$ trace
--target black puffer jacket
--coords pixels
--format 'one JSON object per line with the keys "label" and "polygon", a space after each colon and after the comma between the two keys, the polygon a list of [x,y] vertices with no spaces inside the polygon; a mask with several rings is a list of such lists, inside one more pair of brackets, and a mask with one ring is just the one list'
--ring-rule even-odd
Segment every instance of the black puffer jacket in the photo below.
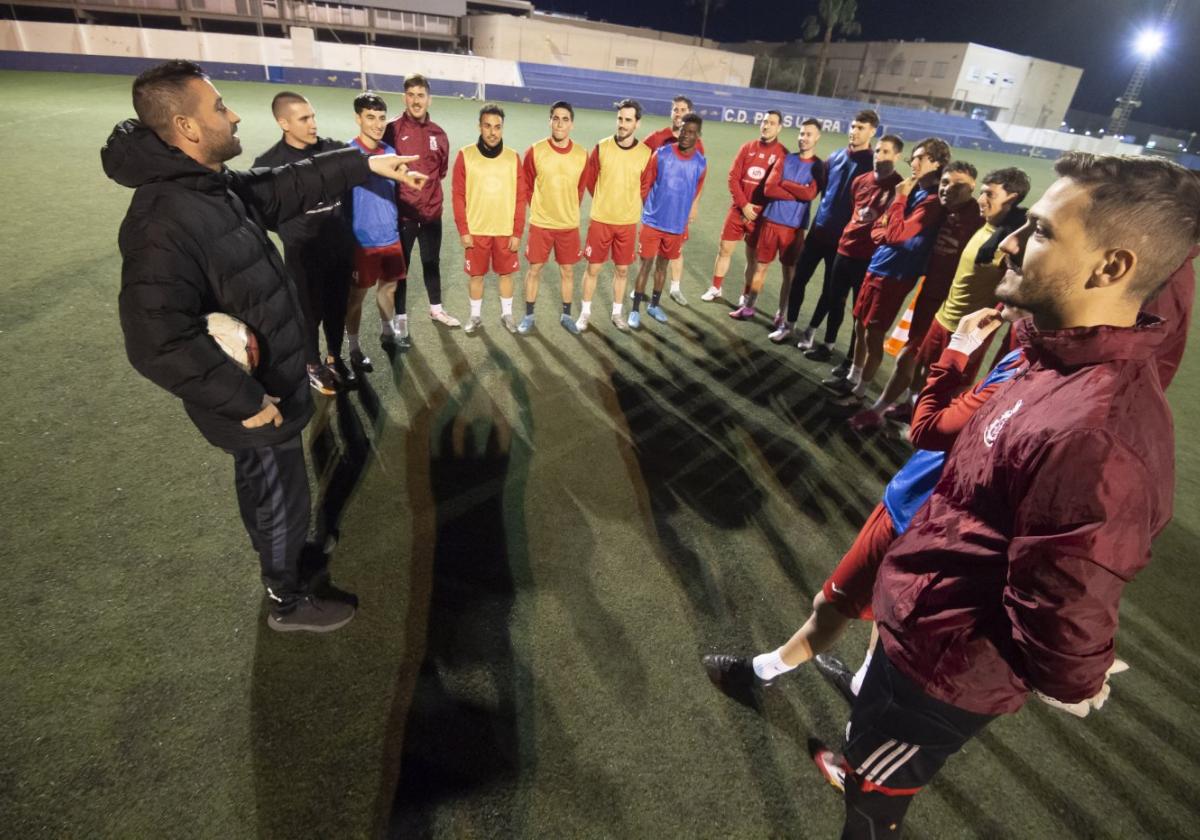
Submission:
{"label": "black puffer jacket", "polygon": [[[117,125],[100,154],[105,171],[114,182],[137,189],[118,235],[123,264],[119,307],[128,358],[138,372],[181,399],[191,419],[210,443],[229,450],[280,443],[300,433],[312,413],[305,363],[302,317],[297,293],[280,256],[263,230],[340,196],[369,177],[367,158],[353,149],[328,153],[295,165],[244,172],[207,170],[133,119]],[[204,315],[218,310],[243,320],[257,335],[261,356],[253,376],[245,373],[226,356],[207,334]],[[261,410],[264,393],[279,398],[284,424],[250,430],[241,423]]]}

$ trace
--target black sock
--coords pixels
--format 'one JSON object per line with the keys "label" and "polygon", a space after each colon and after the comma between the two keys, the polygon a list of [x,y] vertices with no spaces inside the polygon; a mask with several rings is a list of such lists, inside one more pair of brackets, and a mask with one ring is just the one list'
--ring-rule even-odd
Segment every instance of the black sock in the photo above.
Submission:
{"label": "black sock", "polygon": [[571,302],[563,302],[562,307],[562,314],[566,316],[570,316],[571,312],[572,304]]}
{"label": "black sock", "polygon": [[535,302],[526,302],[525,308],[526,310],[526,315],[529,316],[534,314]]}
{"label": "black sock", "polygon": [[641,303],[644,299],[644,293],[635,292],[634,300],[633,301],[632,310],[636,312],[639,311]]}
{"label": "black sock", "polygon": [[657,290],[653,292],[651,299],[651,305],[655,307],[659,307],[661,296],[661,290]]}

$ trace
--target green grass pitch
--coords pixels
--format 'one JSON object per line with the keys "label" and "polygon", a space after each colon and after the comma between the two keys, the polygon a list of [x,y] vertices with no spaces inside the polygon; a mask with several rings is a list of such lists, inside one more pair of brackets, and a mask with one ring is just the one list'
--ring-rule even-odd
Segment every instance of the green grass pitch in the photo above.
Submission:
{"label": "green grass pitch", "polygon": [[[501,330],[494,281],[488,281],[483,338],[434,329],[416,267],[408,297],[416,347],[392,361],[370,341],[378,367],[363,392],[322,403],[308,434],[315,489],[343,502],[334,576],[363,600],[357,620],[329,638],[280,637],[265,628],[255,562],[235,509],[230,458],[205,444],[173,399],[136,375],[125,360],[115,306],[120,272],[115,236],[131,194],[104,179],[97,154],[113,123],[131,114],[127,77],[0,72],[0,135],[4,172],[0,345],[9,364],[1,433],[5,635],[1,650],[0,806],[6,837],[379,837],[394,815],[404,837],[835,837],[842,804],[811,768],[804,742],[811,734],[837,743],[847,708],[809,667],[779,682],[758,714],[716,693],[697,662],[706,651],[758,652],[779,645],[807,615],[809,602],[908,450],[895,435],[854,444],[822,411],[816,389],[826,369],[765,341],[766,323],[732,324],[723,307],[700,304],[728,197],[723,182],[732,152],[755,128],[711,123],[704,130],[712,173],[686,252],[688,309],[668,304],[671,323],[620,336],[606,324],[577,341],[557,327],[558,284],[544,275],[538,334],[521,341]],[[1195,340],[1171,393],[1177,427],[1177,514],[1123,602],[1119,650],[1133,670],[1116,678],[1110,704],[1083,722],[1034,703],[969,744],[911,809],[909,837],[1164,837],[1194,834],[1200,754],[1197,533],[1200,528],[1200,351]],[[267,106],[277,86],[220,84],[242,121],[243,166],[278,137]],[[323,135],[352,136],[351,90],[309,89]],[[432,111],[457,147],[474,141],[476,102],[435,99]],[[547,133],[545,108],[507,104],[506,142],[520,150]],[[447,307],[461,317],[468,309],[459,245],[451,234],[442,253]],[[1039,193],[1051,180],[1048,162],[967,152],[979,169],[1024,165]],[[579,112],[574,137],[589,146],[612,129],[611,113]],[[837,647],[855,665],[868,631],[859,625]],[[605,271],[595,307],[602,317],[612,294]],[[826,135],[822,154],[845,141]],[[648,117],[642,135],[666,122]]]}

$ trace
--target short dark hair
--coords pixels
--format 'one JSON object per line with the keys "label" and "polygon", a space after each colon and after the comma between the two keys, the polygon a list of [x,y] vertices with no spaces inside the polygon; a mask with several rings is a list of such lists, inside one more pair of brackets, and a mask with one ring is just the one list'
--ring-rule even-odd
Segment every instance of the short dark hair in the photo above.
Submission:
{"label": "short dark hair", "polygon": [[498,116],[503,121],[505,118],[505,113],[502,107],[496,103],[492,102],[487,102],[480,108],[479,115],[480,122],[485,115],[491,115]]}
{"label": "short dark hair", "polygon": [[951,150],[949,144],[943,139],[936,137],[927,137],[913,145],[914,151],[918,148],[924,148],[925,153],[929,156],[931,160],[938,164],[939,168],[943,168],[950,162],[951,156]]}
{"label": "short dark hair", "polygon": [[277,94],[273,97],[271,105],[272,115],[278,119],[285,108],[293,104],[308,104],[308,100],[303,95],[290,91],[285,91]]}
{"label": "short dark hair", "polygon": [[428,93],[430,85],[427,79],[420,73],[407,76],[404,81],[402,90],[407,91],[413,87],[423,87]]}
{"label": "short dark hair", "polygon": [[976,167],[972,164],[963,160],[954,160],[944,167],[943,173],[952,173],[959,172],[967,174],[973,181],[979,176]]}
{"label": "short dark hair", "polygon": [[853,121],[870,124],[873,126],[878,127],[880,123],[880,118],[876,111],[869,109],[864,109],[856,114]]}
{"label": "short dark hair", "polygon": [[816,128],[818,132],[822,130],[822,125],[820,121],[814,118],[809,117],[802,121],[801,127],[806,126],[812,126]]}
{"label": "short dark hair", "polygon": [[698,131],[702,130],[703,120],[699,114],[692,112],[685,115],[681,118],[681,126],[687,124],[695,124]]}
{"label": "short dark hair", "polygon": [[360,114],[365,110],[380,110],[386,112],[387,108],[386,103],[381,96],[372,91],[365,91],[354,99],[353,105],[356,114]]}
{"label": "short dark hair", "polygon": [[626,98],[619,101],[616,106],[616,110],[619,111],[624,109],[631,108],[635,110],[635,119],[640,121],[643,114],[643,110],[641,104],[636,100],[630,98]]}
{"label": "short dark hair", "polygon": [[1085,188],[1090,196],[1086,228],[1093,244],[1125,247],[1135,253],[1139,268],[1129,289],[1129,295],[1141,302],[1155,295],[1185,260],[1191,247],[1200,239],[1200,179],[1183,167],[1163,157],[1102,155],[1073,151],[1064,154],[1055,164],[1055,171],[1061,178],[1068,178]]}
{"label": "short dark hair", "polygon": [[550,106],[550,116],[553,116],[554,111],[557,109],[562,109],[567,110],[573,120],[575,115],[571,104],[563,100],[558,100]]}
{"label": "short dark hair", "polygon": [[904,142],[900,137],[894,134],[885,134],[876,142],[879,143],[888,142],[893,146],[897,153],[902,152],[904,148]]}
{"label": "short dark hair", "polygon": [[132,85],[133,106],[138,119],[165,141],[172,133],[171,121],[173,117],[186,112],[190,97],[187,86],[195,79],[208,80],[208,76],[198,64],[184,60],[171,60],[148,69],[137,76]]}
{"label": "short dark hair", "polygon": [[1020,202],[1028,193],[1031,187],[1028,175],[1021,169],[1014,167],[1008,167],[989,172],[983,179],[983,184],[996,184],[1002,186],[1006,192],[1012,193],[1018,196],[1016,203]]}
{"label": "short dark hair", "polygon": [[776,116],[782,126],[783,118],[782,114],[780,111],[773,109],[766,111],[764,117],[772,115]]}
{"label": "short dark hair", "polygon": [[681,95],[677,95],[672,99],[672,104],[680,102],[684,102],[688,107],[689,111],[694,111],[694,105],[691,99],[685,96]]}

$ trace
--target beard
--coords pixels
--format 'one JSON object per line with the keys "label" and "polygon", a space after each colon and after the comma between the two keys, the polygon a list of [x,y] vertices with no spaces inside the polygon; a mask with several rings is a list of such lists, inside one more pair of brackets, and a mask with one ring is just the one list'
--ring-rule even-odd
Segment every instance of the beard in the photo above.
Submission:
{"label": "beard", "polygon": [[205,143],[208,158],[213,161],[223,163],[240,155],[242,151],[240,140],[234,132],[224,136],[219,136],[211,132],[206,132]]}
{"label": "beard", "polygon": [[895,169],[894,163],[889,161],[879,161],[874,166],[875,172],[882,177],[886,177],[892,174]]}
{"label": "beard", "polygon": [[995,294],[997,300],[1007,307],[1016,307],[1034,316],[1055,318],[1062,309],[1062,303],[1069,293],[1072,278],[1066,275],[1051,274],[1033,279],[1026,276],[1022,270],[1010,266],[997,286]]}

